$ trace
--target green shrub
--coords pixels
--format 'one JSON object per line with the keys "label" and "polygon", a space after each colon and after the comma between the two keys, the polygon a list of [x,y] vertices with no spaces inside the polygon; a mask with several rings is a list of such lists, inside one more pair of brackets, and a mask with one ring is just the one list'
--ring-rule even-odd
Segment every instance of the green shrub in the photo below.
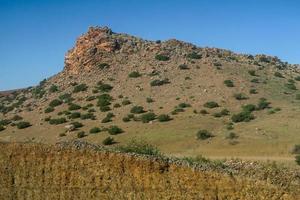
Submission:
{"label": "green shrub", "polygon": [[252,104],[249,104],[242,106],[243,111],[248,112],[252,112],[256,110],[256,106]]}
{"label": "green shrub", "polygon": [[101,132],[101,129],[97,127],[94,127],[90,129],[89,133],[93,134]]}
{"label": "green shrub", "polygon": [[249,98],[244,94],[242,93],[237,93],[235,94],[234,95],[235,99],[240,100],[245,100]]}
{"label": "green shrub", "polygon": [[131,104],[130,100],[126,99],[122,101],[122,105],[125,105],[123,106]]}
{"label": "green shrub", "polygon": [[106,112],[111,110],[112,109],[108,106],[101,106],[100,109],[101,112]]}
{"label": "green shrub", "polygon": [[23,119],[24,118],[18,115],[14,115],[11,119],[13,121],[18,121]]}
{"label": "green shrub", "polygon": [[296,94],[296,100],[300,100],[300,94]]}
{"label": "green shrub", "polygon": [[86,91],[88,87],[86,84],[79,84],[81,85],[76,85],[74,88],[73,93],[78,93],[79,92]]}
{"label": "green shrub", "polygon": [[155,120],[156,116],[154,113],[150,112],[148,113],[144,113],[146,114],[141,115],[141,121],[144,123],[149,123],[151,121]]}
{"label": "green shrub", "polygon": [[73,110],[77,110],[81,109],[81,106],[73,103],[70,103],[68,109],[68,110],[73,111]]}
{"label": "green shrub", "polygon": [[157,54],[155,57],[156,60],[163,61],[168,61],[170,59],[169,56],[161,54]]}
{"label": "green shrub", "polygon": [[81,117],[81,113],[79,112],[74,112],[70,114],[69,117],[70,119],[74,119],[79,118]]}
{"label": "green shrub", "polygon": [[117,126],[112,126],[108,128],[108,133],[112,135],[116,135],[124,132],[122,129]]}
{"label": "green shrub", "polygon": [[23,121],[19,122],[16,124],[16,125],[18,129],[24,129],[28,127],[32,126],[29,122]]}
{"label": "green shrub", "polygon": [[210,114],[206,111],[208,110],[202,109],[198,112],[201,114],[205,115],[206,114]]}
{"label": "green shrub", "polygon": [[233,130],[234,129],[233,124],[232,122],[231,122],[227,124],[226,127],[227,130]]}
{"label": "green shrub", "polygon": [[159,86],[170,83],[168,79],[165,79],[161,80],[157,79],[150,82],[151,87],[152,86]]}
{"label": "green shrub", "polygon": [[292,150],[292,153],[295,154],[300,154],[300,144],[298,144],[294,146]]}
{"label": "green shrub", "polygon": [[284,76],[279,72],[275,72],[274,75],[275,77],[284,78]]}
{"label": "green shrub", "polygon": [[5,130],[4,126],[0,125],[0,132],[4,130]]}
{"label": "green shrub", "polygon": [[96,99],[96,97],[94,96],[90,96],[86,98],[86,101],[91,101]]}
{"label": "green shrub", "polygon": [[122,106],[118,103],[116,103],[112,106],[115,108],[118,108]]}
{"label": "green shrub", "polygon": [[143,155],[160,156],[161,156],[161,154],[159,150],[154,146],[142,140],[138,140],[134,139],[127,144],[123,146],[118,147],[118,150],[122,152],[129,153],[134,153]]}
{"label": "green shrub", "polygon": [[82,138],[86,136],[84,131],[81,131],[77,133],[77,138]]}
{"label": "green shrub", "polygon": [[31,91],[33,96],[35,97],[33,98],[42,98],[46,92],[42,87],[38,86],[36,87]]}
{"label": "green shrub", "polygon": [[234,85],[232,81],[230,80],[225,80],[224,83],[227,87],[234,87]]}
{"label": "green shrub", "polygon": [[96,116],[92,113],[86,113],[84,114],[83,114],[79,117],[83,120],[90,119],[92,120],[95,120],[96,118]]}
{"label": "green shrub", "polygon": [[228,133],[225,137],[227,139],[232,140],[238,138],[238,136],[233,132]]}
{"label": "green shrub", "polygon": [[135,106],[131,108],[130,112],[136,114],[144,113],[145,112],[143,107],[141,106]]}
{"label": "green shrub", "polygon": [[147,97],[146,100],[147,103],[151,103],[155,101],[150,97]]}
{"label": "green shrub", "polygon": [[44,112],[45,113],[49,113],[54,111],[55,109],[53,107],[49,107],[45,109]]}
{"label": "green shrub", "polygon": [[202,140],[203,140],[213,137],[213,136],[209,131],[205,130],[199,130],[196,135],[197,139]]}
{"label": "green shrub", "polygon": [[111,105],[111,102],[113,98],[108,94],[103,94],[98,97],[97,106],[102,107],[108,106]]}
{"label": "green shrub", "polygon": [[178,105],[178,108],[184,108],[191,107],[191,105],[187,103],[183,103],[185,102],[181,103]]}
{"label": "green shrub", "polygon": [[55,99],[53,100],[49,103],[50,108],[51,107],[55,107],[61,105],[63,102],[62,101],[58,99]]}
{"label": "green shrub", "polygon": [[109,68],[109,64],[105,63],[100,63],[99,65],[98,63],[98,68],[102,70],[105,69]]}
{"label": "green shrub", "polygon": [[131,74],[130,72],[128,76],[131,78],[137,78],[141,76],[141,74],[137,71],[132,71]]}
{"label": "green shrub", "polygon": [[180,70],[188,70],[189,68],[187,64],[181,64],[178,66]]}
{"label": "green shrub", "polygon": [[105,123],[112,122],[111,118],[106,116],[106,117],[102,119],[101,123]]}
{"label": "green shrub", "polygon": [[60,132],[59,137],[63,137],[66,136],[66,133],[61,133]]}
{"label": "green shrub", "polygon": [[300,154],[298,155],[296,155],[295,157],[295,161],[299,166],[300,164]]}
{"label": "green shrub", "polygon": [[66,93],[61,95],[60,94],[59,99],[66,103],[69,103],[73,101],[73,99],[71,95],[72,94]]}
{"label": "green shrub", "polygon": [[297,90],[297,88],[294,83],[287,83],[286,82],[285,87],[291,90]]}
{"label": "green shrub", "polygon": [[249,90],[249,93],[252,94],[257,94],[257,90],[253,88]]}
{"label": "green shrub", "polygon": [[219,107],[218,103],[217,103],[213,101],[208,101],[210,102],[206,102],[204,105],[204,107],[210,108],[214,108]]}
{"label": "green shrub", "polygon": [[123,122],[129,122],[130,120],[131,119],[127,116],[122,118]]}
{"label": "green shrub", "polygon": [[62,124],[67,122],[66,118],[52,118],[54,119],[50,119],[49,122],[51,125],[55,125]]}
{"label": "green shrub", "polygon": [[157,117],[157,118],[159,122],[166,122],[172,120],[172,119],[169,115],[165,114],[162,114]]}
{"label": "green shrub", "polygon": [[262,110],[268,108],[270,108],[269,104],[270,106],[270,102],[269,102],[264,98],[260,98],[260,99],[257,106],[257,110]]}
{"label": "green shrub", "polygon": [[253,83],[259,83],[259,79],[255,78],[250,81]]}
{"label": "green shrub", "polygon": [[188,54],[187,53],[187,58],[194,59],[200,59],[203,57],[195,52],[193,52]]}
{"label": "green shrub", "polygon": [[51,85],[49,89],[49,92],[53,93],[58,91],[58,86],[54,85]]}
{"label": "green shrub", "polygon": [[252,76],[256,76],[256,74],[255,70],[249,70],[248,73]]}
{"label": "green shrub", "polygon": [[102,141],[103,146],[104,145],[111,145],[115,143],[114,138],[110,137],[108,137],[106,138]]}
{"label": "green shrub", "polygon": [[101,91],[102,92],[110,92],[113,88],[114,87],[108,84],[103,83],[99,82],[101,83],[98,83],[97,89]]}
{"label": "green shrub", "polygon": [[243,111],[237,114],[232,115],[231,120],[236,123],[243,122],[248,122],[254,119],[254,115],[251,112]]}
{"label": "green shrub", "polygon": [[71,125],[73,125],[75,129],[77,129],[83,127],[83,124],[79,122],[72,122]]}
{"label": "green shrub", "polygon": [[296,81],[300,81],[300,76],[298,76],[296,77],[295,78]]}

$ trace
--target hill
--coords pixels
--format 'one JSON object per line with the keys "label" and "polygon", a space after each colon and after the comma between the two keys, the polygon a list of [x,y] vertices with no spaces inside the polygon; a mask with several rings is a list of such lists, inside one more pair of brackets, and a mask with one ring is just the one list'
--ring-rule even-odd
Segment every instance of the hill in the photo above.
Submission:
{"label": "hill", "polygon": [[37,86],[12,92],[0,97],[0,140],[5,141],[30,141],[46,143],[54,143],[79,138],[93,143],[100,144],[109,137],[116,141],[112,145],[124,144],[133,138],[142,138],[156,145],[165,153],[178,156],[189,156],[202,155],[215,158],[237,157],[254,160],[273,160],[292,163],[294,159],[291,150],[300,140],[299,128],[300,82],[300,71],[298,66],[282,62],[279,58],[265,55],[251,55],[239,54],[226,50],[214,48],[201,48],[194,45],[173,39],[165,41],[149,41],[125,34],[114,33],[108,27],[92,27],[83,35],[78,38],[74,47],[66,53],[64,70],[56,75],[44,80]]}

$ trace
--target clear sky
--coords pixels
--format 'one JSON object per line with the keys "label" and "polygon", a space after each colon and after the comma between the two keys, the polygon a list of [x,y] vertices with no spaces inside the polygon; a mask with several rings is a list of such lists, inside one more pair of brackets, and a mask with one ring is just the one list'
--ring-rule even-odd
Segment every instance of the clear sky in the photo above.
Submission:
{"label": "clear sky", "polygon": [[190,42],[200,46],[218,47],[232,50],[236,52],[256,54],[261,53],[277,56],[283,60],[292,63],[300,63],[300,0],[294,0],[96,0],[0,0],[0,90],[19,88],[34,85],[44,78],[51,76],[63,69],[65,52],[73,46],[76,38],[88,30],[88,26],[110,26],[114,32],[123,32],[147,39],[158,40],[174,38]]}

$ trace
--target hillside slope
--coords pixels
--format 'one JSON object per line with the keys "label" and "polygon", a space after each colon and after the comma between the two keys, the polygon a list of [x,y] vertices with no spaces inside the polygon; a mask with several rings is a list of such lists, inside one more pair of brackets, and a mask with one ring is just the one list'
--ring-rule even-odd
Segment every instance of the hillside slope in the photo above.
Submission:
{"label": "hillside slope", "polygon": [[[165,153],[181,156],[201,154],[207,156],[219,158],[230,157],[241,157],[247,159],[279,160],[284,162],[293,160],[290,150],[300,139],[299,129],[300,81],[300,72],[296,65],[287,64],[276,57],[261,55],[254,56],[234,53],[226,50],[214,48],[201,48],[194,45],[173,39],[165,41],[149,41],[128,35],[115,33],[106,27],[92,27],[76,41],[75,47],[68,51],[65,57],[65,66],[62,72],[41,82],[38,86],[11,93],[0,98],[0,139],[4,141],[32,141],[46,143],[52,143],[78,138],[99,144],[108,136],[113,137],[117,145],[125,143],[134,137],[142,138],[156,145]],[[74,122],[81,122],[82,128],[78,124],[69,125]],[[196,139],[198,130],[201,130]]]}

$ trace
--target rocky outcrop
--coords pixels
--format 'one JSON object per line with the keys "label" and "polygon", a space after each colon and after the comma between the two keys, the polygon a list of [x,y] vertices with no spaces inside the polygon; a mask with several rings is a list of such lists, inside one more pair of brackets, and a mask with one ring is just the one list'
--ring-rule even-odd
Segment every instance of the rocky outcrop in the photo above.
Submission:
{"label": "rocky outcrop", "polygon": [[78,145],[74,148],[59,146],[49,146],[34,144],[0,144],[0,199],[28,199],[32,200],[37,199],[241,199],[245,200],[249,199],[299,199],[296,192],[287,191],[278,185],[274,185],[266,181],[262,181],[234,175],[229,175],[212,170],[200,170],[155,158],[150,158],[101,150],[94,146],[86,146]]}

